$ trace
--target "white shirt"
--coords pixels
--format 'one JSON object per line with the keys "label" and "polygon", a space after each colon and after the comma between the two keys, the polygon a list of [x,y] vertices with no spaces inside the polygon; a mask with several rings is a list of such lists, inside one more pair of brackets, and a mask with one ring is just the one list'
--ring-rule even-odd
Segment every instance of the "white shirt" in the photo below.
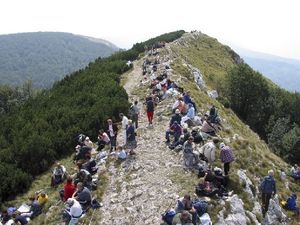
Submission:
{"label": "white shirt", "polygon": [[128,118],[125,116],[123,116],[122,121],[122,128],[125,129],[127,128],[128,122]]}
{"label": "white shirt", "polygon": [[74,200],[74,204],[72,205],[70,209],[70,213],[71,217],[75,217],[77,218],[81,216],[83,211],[82,212],[82,208],[80,204],[77,200],[73,199]]}

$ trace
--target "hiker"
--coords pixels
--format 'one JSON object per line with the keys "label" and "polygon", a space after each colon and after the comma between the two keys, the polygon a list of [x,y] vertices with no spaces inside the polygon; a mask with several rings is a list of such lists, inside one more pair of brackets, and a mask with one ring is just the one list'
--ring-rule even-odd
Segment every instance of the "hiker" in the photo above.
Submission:
{"label": "hiker", "polygon": [[228,146],[227,146],[222,142],[220,145],[220,150],[221,148],[220,154],[221,162],[223,163],[224,167],[224,174],[226,178],[228,174],[230,169],[230,163],[234,161],[235,159],[232,149]]}
{"label": "hiker", "polygon": [[146,104],[146,108],[147,116],[149,124],[149,126],[152,126],[154,113],[154,102],[152,97],[148,98],[147,97]]}
{"label": "hiker", "polygon": [[133,105],[130,108],[131,119],[133,124],[134,124],[135,129],[139,128],[138,127],[138,119],[140,111],[140,108],[138,106],[138,101],[135,101]]}
{"label": "hiker", "polygon": [[37,198],[38,203],[41,207],[45,207],[44,206],[48,201],[48,196],[43,190],[42,192],[38,194],[36,200]]}
{"label": "hiker", "polygon": [[84,145],[89,147],[92,148],[93,148],[94,144],[93,143],[88,136],[85,138]]}
{"label": "hiker", "polygon": [[5,210],[3,210],[1,214],[0,219],[2,223],[2,224],[6,224],[11,218],[12,217],[8,214],[7,209]]}
{"label": "hiker", "polygon": [[177,110],[176,108],[175,113],[172,117],[170,121],[169,126],[171,127],[175,121],[177,121],[179,125],[180,123],[181,125],[181,120],[182,118],[180,114],[180,110],[178,108]]}
{"label": "hiker", "polygon": [[115,150],[116,148],[116,142],[117,138],[118,128],[116,124],[113,124],[113,123],[111,119],[108,119],[107,121],[107,125],[105,130],[106,132],[109,136],[110,141],[111,145],[110,151]]}
{"label": "hiker", "polygon": [[76,184],[80,182],[84,184],[83,185],[89,189],[91,189],[92,185],[92,177],[90,173],[85,169],[84,170],[81,163],[79,163],[77,165],[78,167],[78,171],[76,175],[75,174],[75,178],[74,183]]}
{"label": "hiker", "polygon": [[42,209],[41,205],[39,205],[38,201],[34,198],[36,197],[29,197],[30,203],[30,208],[29,212],[22,213],[21,216],[28,217],[31,219],[35,218],[36,217],[42,213]]}
{"label": "hiker", "polygon": [[171,149],[175,149],[175,151],[180,151],[182,148],[184,144],[188,139],[191,135],[187,128],[184,128],[183,130],[183,134],[182,134],[177,142],[173,142],[172,145],[169,145],[170,150]]}
{"label": "hiker", "polygon": [[117,148],[118,152],[116,153],[117,159],[121,160],[125,160],[126,159],[128,155],[124,148],[121,147],[123,146],[118,146]]}
{"label": "hiker", "polygon": [[76,161],[83,159],[84,160],[89,156],[91,155],[92,148],[91,148],[87,146],[83,146],[77,145],[75,148],[75,152],[76,152],[74,157],[73,160]]}
{"label": "hiker", "polygon": [[175,102],[172,107],[173,113],[176,109],[180,109],[179,110],[182,115],[185,115],[186,111],[186,107],[182,97],[179,97]]}
{"label": "hiker", "polygon": [[126,131],[127,141],[126,148],[130,149],[129,154],[134,154],[133,148],[134,150],[137,146],[135,131],[134,125],[133,124],[131,120],[128,121],[128,126]]}
{"label": "hiker", "polygon": [[65,201],[69,198],[71,198],[74,193],[76,189],[76,187],[71,176],[68,176],[67,180],[64,186],[62,200]]}
{"label": "hiker", "polygon": [[87,156],[87,160],[83,165],[82,163],[82,168],[86,170],[92,175],[96,174],[98,169],[97,164],[95,159],[90,156]]}
{"label": "hiker", "polygon": [[123,137],[123,144],[125,147],[127,140],[126,132],[128,125],[128,118],[122,113],[120,113],[119,116],[122,120],[121,125],[122,123]]}
{"label": "hiker", "polygon": [[299,215],[300,213],[300,208],[298,207],[297,206],[297,195],[294,193],[287,199],[286,204],[284,208],[288,210],[296,212],[295,213],[295,215]]}
{"label": "hiker", "polygon": [[108,134],[105,132],[104,131],[102,128],[100,131],[99,129],[98,138],[98,149],[101,150],[104,148],[105,148],[105,146],[110,144],[110,140]]}
{"label": "hiker", "polygon": [[23,216],[18,213],[14,213],[13,215],[14,221],[15,222],[11,225],[27,225],[28,223],[28,222],[25,216]]}
{"label": "hiker", "polygon": [[291,175],[296,181],[299,180],[300,180],[300,168],[296,163],[291,169]]}
{"label": "hiker", "polygon": [[179,225],[177,224],[184,225],[193,225],[192,220],[192,216],[188,211],[184,210],[180,213],[176,214],[174,218],[173,217],[172,225]]}
{"label": "hiker", "polygon": [[201,127],[201,131],[208,135],[209,136],[216,136],[216,133],[217,129],[216,129],[214,124],[211,123],[210,119],[205,117],[203,123]]}
{"label": "hiker", "polygon": [[185,143],[184,142],[183,148],[183,152],[184,164],[187,168],[191,169],[192,168],[199,163],[199,155],[196,154],[196,151],[194,151],[195,147],[195,144],[193,143],[194,139],[191,135]]}
{"label": "hiker", "polygon": [[193,124],[193,120],[195,116],[195,110],[192,104],[190,103],[189,102],[188,107],[187,114],[183,117],[182,118],[182,123],[186,123],[190,126],[193,126],[194,122]]}
{"label": "hiker", "polygon": [[218,116],[218,111],[214,105],[212,105],[212,107],[210,109],[209,114],[209,118],[212,124],[213,123],[220,123],[220,120]]}
{"label": "hiker", "polygon": [[270,198],[276,194],[276,183],[273,177],[274,176],[274,172],[273,170],[269,170],[267,176],[263,178],[263,180],[261,184],[260,185],[260,191],[262,195],[262,211],[264,217],[267,211],[268,211],[269,203]]}
{"label": "hiker", "polygon": [[78,224],[79,220],[79,219],[82,215],[83,211],[81,206],[79,202],[76,199],[72,198],[68,198],[66,202],[67,209],[65,209],[64,217],[65,217],[64,221],[69,225],[74,225]]}
{"label": "hiker", "polygon": [[63,179],[64,181],[66,175],[66,171],[65,167],[58,162],[57,161],[56,166],[53,171],[53,173],[51,177],[51,186],[54,187],[58,185],[63,182]]}
{"label": "hiker", "polygon": [[184,210],[188,211],[192,216],[192,220],[193,224],[196,224],[197,218],[197,213],[193,206],[192,202],[191,197],[189,194],[185,194],[183,198],[177,201],[177,205],[176,212],[182,212]]}
{"label": "hiker", "polygon": [[203,136],[202,138],[201,132],[199,132],[198,128],[194,127],[191,132],[191,136],[192,135],[194,139],[194,143],[197,144],[199,144],[203,145],[204,143]]}
{"label": "hiker", "polygon": [[174,139],[173,144],[177,142],[179,139],[182,133],[182,128],[180,124],[176,121],[174,121],[174,122],[166,132],[166,137],[165,135],[166,140],[166,144],[169,144],[170,142],[170,135],[173,135],[174,137]]}
{"label": "hiker", "polygon": [[225,189],[220,186],[220,187],[215,186],[213,182],[207,180],[208,173],[205,173],[205,176],[200,178],[199,177],[199,182],[197,186],[196,187],[196,193],[198,196],[202,196],[213,197],[217,195],[218,197],[222,197],[228,195],[228,194]]}
{"label": "hiker", "polygon": [[215,157],[216,145],[219,141],[219,139],[215,138],[214,139],[209,141],[204,145],[200,148],[200,154],[204,155],[211,169],[213,166],[213,162],[215,161]]}
{"label": "hiker", "polygon": [[188,91],[183,94],[183,99],[186,105],[191,104],[192,104],[195,110],[196,111],[197,111],[195,102],[191,99],[190,94],[190,92]]}
{"label": "hiker", "polygon": [[87,187],[84,187],[83,183],[79,182],[76,187],[76,191],[73,193],[72,198],[74,198],[79,202],[82,207],[82,209],[86,211],[90,206],[91,204],[92,199],[91,192]]}

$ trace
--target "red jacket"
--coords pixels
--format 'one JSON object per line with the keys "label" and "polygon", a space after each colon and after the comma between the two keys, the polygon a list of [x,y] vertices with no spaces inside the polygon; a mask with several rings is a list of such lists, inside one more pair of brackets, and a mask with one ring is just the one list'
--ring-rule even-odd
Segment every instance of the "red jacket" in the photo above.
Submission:
{"label": "red jacket", "polygon": [[76,189],[76,186],[72,183],[68,183],[64,185],[64,201],[65,201],[69,198],[71,198]]}

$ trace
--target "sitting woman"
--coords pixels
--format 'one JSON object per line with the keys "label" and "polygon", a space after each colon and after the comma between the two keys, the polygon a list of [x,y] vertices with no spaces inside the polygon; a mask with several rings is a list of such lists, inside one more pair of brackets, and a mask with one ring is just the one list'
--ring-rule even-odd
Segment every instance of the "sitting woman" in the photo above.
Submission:
{"label": "sitting woman", "polygon": [[219,197],[226,196],[228,196],[228,194],[225,189],[222,185],[215,186],[213,182],[211,181],[207,181],[211,179],[206,179],[209,178],[208,173],[205,173],[205,176],[200,178],[199,180],[199,184],[196,187],[196,193],[198,196],[202,196],[213,197],[216,195]]}
{"label": "sitting woman", "polygon": [[296,215],[299,215],[300,213],[300,208],[298,207],[297,206],[297,196],[295,193],[293,194],[287,199],[287,203],[286,203],[285,207],[287,210],[294,211]]}

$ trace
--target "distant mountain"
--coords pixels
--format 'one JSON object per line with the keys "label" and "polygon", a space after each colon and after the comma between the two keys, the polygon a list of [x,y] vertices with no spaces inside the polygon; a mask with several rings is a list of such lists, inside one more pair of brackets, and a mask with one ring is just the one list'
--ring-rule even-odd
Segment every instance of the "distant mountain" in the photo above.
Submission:
{"label": "distant mountain", "polygon": [[99,57],[106,57],[119,50],[119,48],[113,44],[104,40],[67,33],[53,32],[36,32],[32,33],[23,33],[4,35],[0,35],[0,84],[20,85],[27,80],[32,80],[34,87],[43,88],[48,88],[56,81],[61,79],[66,75],[77,70],[85,67],[90,62]]}
{"label": "distant mountain", "polygon": [[239,48],[234,48],[244,60],[248,64],[253,68],[257,70],[277,84],[281,87],[293,92],[295,91],[300,92],[300,60],[290,59],[276,56],[257,52],[252,51]]}

